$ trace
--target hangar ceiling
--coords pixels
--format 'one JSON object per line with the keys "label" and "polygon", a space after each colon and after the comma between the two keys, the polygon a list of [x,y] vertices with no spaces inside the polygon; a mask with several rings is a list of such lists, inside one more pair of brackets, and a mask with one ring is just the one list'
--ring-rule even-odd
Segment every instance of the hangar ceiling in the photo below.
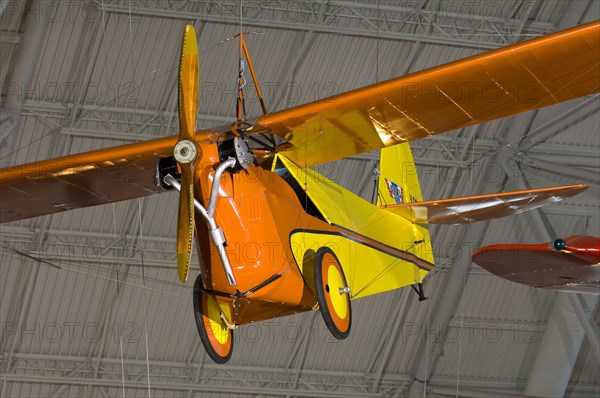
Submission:
{"label": "hangar ceiling", "polygon": [[[411,143],[425,198],[439,198],[583,182],[591,186],[584,194],[525,215],[467,226],[431,226],[437,267],[424,283],[429,300],[420,303],[410,288],[355,301],[352,335],[345,341],[331,341],[318,312],[242,327],[237,334],[235,351],[229,365],[214,365],[201,347],[192,316],[191,283],[179,284],[175,270],[175,223],[177,202],[172,193],[1,225],[0,314],[2,325],[0,397],[92,397],[125,396],[197,397],[262,396],[401,397],[592,396],[600,394],[600,362],[597,353],[598,298],[532,290],[494,277],[468,261],[473,248],[489,243],[536,242],[577,234],[600,235],[600,116],[598,95]],[[266,0],[182,1],[156,0],[104,1],[1,0],[0,47],[2,166],[14,165],[177,133],[176,79],[179,45],[184,24],[193,23],[198,31],[201,56],[200,126],[208,127],[233,121],[237,48],[231,37],[240,30],[240,2],[244,30],[258,32],[247,39],[269,111],[293,106],[600,18],[600,3],[592,0],[412,1],[300,1]],[[326,176],[371,201],[378,153],[369,153],[318,167]],[[248,113],[256,115],[260,110],[257,99],[250,95]]]}

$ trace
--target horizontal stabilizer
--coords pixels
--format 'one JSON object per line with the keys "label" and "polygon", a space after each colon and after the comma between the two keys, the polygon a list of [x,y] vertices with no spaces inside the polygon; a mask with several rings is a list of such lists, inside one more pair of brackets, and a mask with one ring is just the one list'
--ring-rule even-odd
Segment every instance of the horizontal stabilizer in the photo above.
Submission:
{"label": "horizontal stabilizer", "polygon": [[597,264],[600,260],[600,238],[589,236],[573,236],[562,240],[558,240],[553,243],[535,244],[505,244],[486,246],[473,253],[472,257],[473,261],[486,270],[502,278],[515,282],[538,288],[544,288],[563,291],[593,294],[600,294],[600,268]]}
{"label": "horizontal stabilizer", "polygon": [[438,200],[383,206],[388,210],[406,217],[406,208],[410,209],[411,221],[415,223],[450,224],[463,224],[503,217],[520,213],[558,202],[566,198],[579,194],[587,188],[587,184],[576,184],[578,185],[560,186],[547,188],[508,192]]}

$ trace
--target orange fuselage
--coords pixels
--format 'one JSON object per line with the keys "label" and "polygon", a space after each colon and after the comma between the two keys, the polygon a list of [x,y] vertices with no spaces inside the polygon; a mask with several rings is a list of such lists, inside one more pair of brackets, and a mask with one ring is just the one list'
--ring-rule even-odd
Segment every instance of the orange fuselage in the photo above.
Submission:
{"label": "orange fuselage", "polygon": [[[290,247],[291,231],[305,228],[315,230],[334,231],[328,224],[306,213],[292,188],[275,173],[253,165],[246,170],[236,174],[225,174],[221,181],[215,216],[217,223],[223,230],[227,240],[227,254],[237,280],[237,286],[230,286],[216,249],[210,244],[206,224],[202,222],[197,223],[197,235],[201,256],[200,267],[204,289],[213,293],[222,306],[227,305],[231,308],[232,323],[244,324],[310,310],[316,306],[316,299],[313,292],[308,286],[294,258],[303,258],[303,247]],[[196,195],[206,206],[212,182],[213,168],[219,161],[216,144],[201,144],[203,164],[196,166],[197,191]],[[255,290],[246,296],[241,296],[250,290]]]}

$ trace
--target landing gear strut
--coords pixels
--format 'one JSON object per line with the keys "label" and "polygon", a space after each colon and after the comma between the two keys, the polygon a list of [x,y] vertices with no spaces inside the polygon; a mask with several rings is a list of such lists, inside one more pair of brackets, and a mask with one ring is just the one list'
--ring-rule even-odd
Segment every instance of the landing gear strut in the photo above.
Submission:
{"label": "landing gear strut", "polygon": [[[254,159],[251,151],[245,142],[236,137],[230,142],[226,142],[221,145],[219,153],[222,159],[215,169],[207,207],[205,208],[199,201],[194,198],[194,206],[207,222],[212,243],[216,247],[227,277],[229,283],[232,287],[237,285],[233,270],[230,264],[225,248],[227,244],[226,238],[220,226],[218,226],[215,218],[216,204],[222,175],[227,171],[235,172],[243,170],[252,165]],[[165,158],[158,161],[156,169],[156,181],[157,185],[164,189],[175,189],[181,192],[181,185],[177,178],[179,174],[177,171],[177,165],[173,158]],[[187,156],[192,150],[182,145],[181,150],[178,154],[181,156]]]}

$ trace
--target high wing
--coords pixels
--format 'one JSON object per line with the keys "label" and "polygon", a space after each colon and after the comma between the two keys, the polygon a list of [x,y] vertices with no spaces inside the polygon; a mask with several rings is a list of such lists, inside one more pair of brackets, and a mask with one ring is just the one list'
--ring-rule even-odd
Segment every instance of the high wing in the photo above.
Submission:
{"label": "high wing", "polygon": [[[94,151],[17,166],[0,170],[0,223],[14,221],[74,209],[104,204],[151,195],[163,191],[153,182],[158,158],[172,156],[177,137],[165,138]],[[208,132],[196,133],[197,141],[208,140],[218,140],[218,135]]]}
{"label": "high wing", "polygon": [[[264,116],[251,122],[247,133],[272,132],[288,141],[280,149],[289,158],[301,166],[309,166],[482,122],[598,92],[600,87],[600,22],[595,22],[554,34],[322,100]],[[48,160],[0,170],[0,223],[150,195],[161,190],[153,183],[155,164],[158,158],[171,155],[176,137],[161,139]],[[197,140],[216,140],[230,134],[230,125],[210,132],[196,133]]]}
{"label": "high wing", "polygon": [[572,236],[567,238],[544,244],[508,244],[494,245],[483,247],[474,252],[472,256],[473,261],[488,271],[505,279],[533,287],[580,293],[600,294],[600,238],[591,236]]}
{"label": "high wing", "polygon": [[447,224],[463,224],[503,217],[520,213],[550,204],[578,194],[589,187],[585,184],[573,185],[500,193],[427,201],[385,206],[383,208],[407,218],[416,223]]}
{"label": "high wing", "polygon": [[283,154],[301,166],[311,166],[384,147],[433,135],[538,108],[598,92],[600,88],[600,21],[591,23],[482,54],[328,98],[264,116],[255,121],[253,131],[258,132],[270,131],[292,144]]}

